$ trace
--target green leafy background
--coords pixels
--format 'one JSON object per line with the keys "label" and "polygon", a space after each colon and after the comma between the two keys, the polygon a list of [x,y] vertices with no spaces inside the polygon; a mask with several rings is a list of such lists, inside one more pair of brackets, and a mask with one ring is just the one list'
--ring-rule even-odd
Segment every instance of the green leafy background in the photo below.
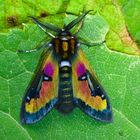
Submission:
{"label": "green leafy background", "polygon": [[[118,0],[114,1],[108,0],[76,0],[44,0],[40,1],[26,0],[6,0],[4,1],[0,0],[0,139],[3,140],[31,140],[29,139],[36,140],[57,140],[61,139],[68,140],[74,139],[79,140],[139,140],[140,138],[140,58],[140,50],[139,46],[140,40],[140,0]],[[44,22],[49,22],[63,28],[64,22],[69,23],[74,18],[82,12],[84,6],[88,10],[94,10],[85,19],[83,27],[79,34],[80,37],[90,42],[99,42],[105,39],[106,43],[101,46],[89,48],[81,45],[90,63],[108,94],[112,105],[114,117],[113,123],[104,123],[95,121],[76,108],[71,114],[67,115],[60,114],[57,110],[53,110],[43,119],[36,124],[28,125],[21,125],[19,117],[21,101],[27,87],[31,79],[39,59],[41,52],[26,54],[20,54],[16,52],[19,49],[29,49],[37,47],[44,39],[50,39],[31,22],[27,16],[31,15],[38,18]]]}

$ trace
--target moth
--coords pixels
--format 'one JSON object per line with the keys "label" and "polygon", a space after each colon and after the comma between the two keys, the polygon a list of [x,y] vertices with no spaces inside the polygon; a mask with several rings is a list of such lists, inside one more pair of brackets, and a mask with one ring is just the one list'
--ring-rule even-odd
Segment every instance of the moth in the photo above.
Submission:
{"label": "moth", "polygon": [[[82,27],[84,17],[91,11],[84,11],[80,16],[75,19],[62,29],[51,24],[47,23],[46,24],[42,23],[38,20],[32,16],[31,18],[35,24],[44,31],[47,35],[51,37],[51,40],[47,42],[47,40],[44,44],[37,48],[32,50],[19,50],[19,52],[25,52],[25,53],[37,51],[44,48],[43,56],[42,56],[38,66],[37,71],[34,77],[26,91],[26,93],[23,99],[21,107],[21,122],[24,124],[29,124],[37,122],[50,112],[55,106],[58,110],[63,113],[70,113],[75,107],[79,107],[82,111],[91,117],[97,120],[104,122],[111,122],[113,117],[112,116],[112,109],[110,104],[109,99],[105,91],[101,85],[94,72],[86,59],[84,54],[81,48],[80,49],[80,44],[84,44],[88,46],[96,46],[100,45],[104,43],[104,41],[99,43],[94,43],[82,42],[79,40],[77,35],[80,29],[80,27],[73,35],[70,30],[76,25],[82,23],[81,25]],[[55,35],[47,31],[49,30],[55,33]]]}

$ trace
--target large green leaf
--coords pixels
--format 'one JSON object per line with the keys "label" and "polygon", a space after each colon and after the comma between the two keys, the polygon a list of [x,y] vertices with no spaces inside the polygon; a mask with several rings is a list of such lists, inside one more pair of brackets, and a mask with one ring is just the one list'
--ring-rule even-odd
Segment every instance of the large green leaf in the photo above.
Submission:
{"label": "large green leaf", "polygon": [[[0,139],[4,140],[6,139],[10,140],[29,139],[37,140],[40,139],[44,140],[49,139],[64,139],[68,140],[72,139],[81,140],[103,140],[107,139],[112,140],[124,139],[129,140],[136,140],[140,139],[140,117],[139,113],[140,103],[140,77],[140,61],[138,44],[140,40],[139,33],[140,28],[138,22],[138,18],[140,4],[139,1],[135,0],[135,2],[122,0],[113,2],[107,1],[79,0],[75,2],[74,0],[68,1],[59,0],[53,1],[45,0],[40,2],[28,0],[29,1],[12,1],[10,4],[9,1],[0,1],[0,24],[1,29],[0,38],[0,129]],[[56,110],[51,111],[47,116],[36,124],[28,125],[21,125],[19,115],[22,98],[31,79],[39,59],[41,52],[26,54],[20,54],[15,51],[19,49],[29,49],[34,48],[41,44],[44,38],[49,39],[37,26],[32,23],[28,23],[27,15],[32,15],[36,17],[44,17],[40,20],[44,22],[50,22],[63,28],[64,21],[68,24],[75,16],[71,14],[75,14],[78,15],[80,11],[82,11],[84,4],[87,10],[92,9],[94,10],[85,19],[83,27],[79,33],[79,37],[90,42],[99,42],[105,39],[106,43],[105,45],[88,48],[85,46],[81,46],[95,71],[108,94],[113,108],[114,118],[114,122],[109,124],[98,122],[87,116],[78,109],[75,109],[71,114],[65,115],[61,114]],[[64,16],[65,11],[71,13],[68,17]],[[133,18],[133,25],[130,19]],[[11,21],[7,20],[7,16]],[[25,22],[24,25],[20,23]]]}

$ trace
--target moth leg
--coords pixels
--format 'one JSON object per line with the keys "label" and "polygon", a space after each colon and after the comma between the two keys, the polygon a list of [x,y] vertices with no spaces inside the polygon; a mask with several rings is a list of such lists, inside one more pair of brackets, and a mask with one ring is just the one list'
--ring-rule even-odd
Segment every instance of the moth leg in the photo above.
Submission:
{"label": "moth leg", "polygon": [[40,51],[42,49],[46,47],[51,47],[52,45],[53,44],[46,42],[48,43],[45,43],[38,47],[34,49],[28,50],[17,50],[18,53],[28,53]]}
{"label": "moth leg", "polygon": [[85,45],[89,47],[98,46],[99,46],[105,43],[105,39],[104,41],[96,43],[85,42],[79,41],[79,43]]}

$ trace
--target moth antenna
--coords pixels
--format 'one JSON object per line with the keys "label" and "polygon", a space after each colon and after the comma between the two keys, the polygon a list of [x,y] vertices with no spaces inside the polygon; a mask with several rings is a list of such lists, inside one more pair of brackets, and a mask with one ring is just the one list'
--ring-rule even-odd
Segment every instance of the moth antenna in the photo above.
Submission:
{"label": "moth antenna", "polygon": [[71,22],[64,28],[66,30],[64,31],[69,31],[70,30],[77,24],[82,20],[83,20],[86,15],[90,12],[94,10],[90,10],[86,12],[84,8],[83,13],[83,14],[75,19]]}
{"label": "moth antenna", "polygon": [[40,21],[35,18],[31,16],[27,16],[30,18],[31,18],[34,23],[37,24],[38,27],[42,29],[40,30],[42,30],[51,37],[54,38],[55,38],[55,36],[49,32],[46,31],[47,29],[53,31],[57,33],[61,32],[61,29],[60,28],[48,23],[44,24],[40,22]]}

